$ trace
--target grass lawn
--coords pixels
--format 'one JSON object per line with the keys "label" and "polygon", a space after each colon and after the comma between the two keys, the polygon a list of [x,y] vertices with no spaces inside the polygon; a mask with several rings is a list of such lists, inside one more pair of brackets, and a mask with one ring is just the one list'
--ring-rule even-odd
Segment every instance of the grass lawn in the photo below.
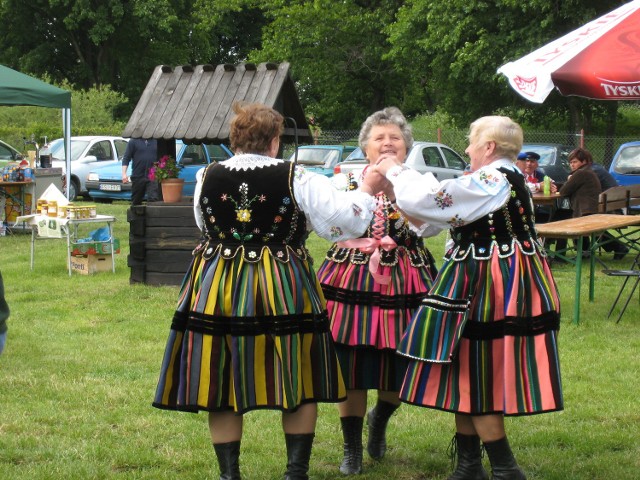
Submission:
{"label": "grass lawn", "polygon": [[[205,413],[199,415],[161,411],[150,407],[178,288],[129,284],[127,203],[98,204],[98,213],[116,215],[116,236],[121,240],[122,252],[117,257],[116,271],[88,276],[66,274],[65,241],[45,240],[36,243],[35,269],[30,272],[29,235],[0,236],[0,265],[11,310],[7,346],[0,360],[0,479],[217,479],[217,465],[209,439]],[[638,399],[640,371],[640,304],[634,298],[620,324],[605,317],[622,281],[597,272],[595,302],[589,303],[586,276],[583,290],[581,324],[573,325],[574,267],[565,265],[555,268],[564,314],[559,338],[566,409],[559,413],[507,419],[507,428],[516,457],[531,480],[640,479],[640,403]],[[374,462],[365,457],[365,472],[359,479],[445,479],[452,469],[446,451],[454,431],[452,414],[404,405],[392,419],[388,435],[389,450],[383,462]],[[246,415],[241,461],[243,479],[282,479],[286,461],[279,413],[260,410]],[[310,474],[313,479],[342,478],[337,469],[341,460],[342,440],[335,405],[321,405]],[[308,245],[319,263],[328,244],[313,235]],[[443,235],[427,241],[439,261],[444,243]],[[630,258],[611,265],[628,266]]]}

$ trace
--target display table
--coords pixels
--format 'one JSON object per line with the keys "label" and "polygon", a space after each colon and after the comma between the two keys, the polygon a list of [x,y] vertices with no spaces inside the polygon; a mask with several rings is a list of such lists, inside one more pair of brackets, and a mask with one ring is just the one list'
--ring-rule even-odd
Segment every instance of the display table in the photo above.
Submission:
{"label": "display table", "polygon": [[71,265],[71,253],[72,247],[78,243],[78,227],[83,225],[94,224],[107,224],[109,231],[109,240],[97,243],[109,244],[112,267],[112,272],[115,272],[114,241],[113,228],[113,224],[116,220],[115,216],[98,215],[94,218],[76,219],[61,218],[38,215],[29,215],[16,218],[16,223],[25,222],[31,229],[31,271],[34,267],[35,242],[37,238],[45,239],[66,238],[67,244],[67,258],[68,272],[71,277],[72,272]]}

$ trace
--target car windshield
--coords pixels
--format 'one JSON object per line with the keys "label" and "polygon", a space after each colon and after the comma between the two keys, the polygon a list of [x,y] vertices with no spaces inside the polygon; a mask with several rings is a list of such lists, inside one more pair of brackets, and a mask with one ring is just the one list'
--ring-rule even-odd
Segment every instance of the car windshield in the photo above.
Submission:
{"label": "car windshield", "polygon": [[218,162],[223,161],[229,158],[229,156],[226,151],[221,145],[213,144],[205,144],[205,147],[207,150],[210,158]]}
{"label": "car windshield", "polygon": [[623,174],[640,174],[640,145],[635,146],[628,146],[623,149],[614,161],[614,168],[615,172]]}
{"label": "car windshield", "polygon": [[555,148],[551,147],[539,146],[523,146],[523,151],[533,151],[541,156],[538,162],[539,166],[544,166],[553,165],[555,156]]}
{"label": "car windshield", "polygon": [[[43,154],[51,154],[53,159],[58,160],[65,160],[64,139],[58,139],[51,142],[48,148],[43,148],[40,153]],[[89,141],[83,140],[75,140],[71,139],[71,161],[77,160],[84,151],[89,143]]]}
{"label": "car windshield", "polygon": [[364,154],[359,146],[354,151],[349,154],[345,161],[358,160],[364,160],[365,158]]}
{"label": "car windshield", "polygon": [[316,149],[298,149],[298,163],[303,165],[318,166],[330,165],[337,160],[340,154],[338,150]]}

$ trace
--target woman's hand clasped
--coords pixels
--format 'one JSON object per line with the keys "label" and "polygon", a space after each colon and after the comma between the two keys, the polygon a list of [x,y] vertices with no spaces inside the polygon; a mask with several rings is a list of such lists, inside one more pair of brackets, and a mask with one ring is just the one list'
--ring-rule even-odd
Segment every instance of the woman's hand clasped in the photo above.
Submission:
{"label": "woman's hand clasped", "polygon": [[384,190],[388,187],[389,183],[385,176],[378,171],[377,171],[376,167],[372,165],[367,170],[361,183],[361,189],[367,193],[373,194]]}

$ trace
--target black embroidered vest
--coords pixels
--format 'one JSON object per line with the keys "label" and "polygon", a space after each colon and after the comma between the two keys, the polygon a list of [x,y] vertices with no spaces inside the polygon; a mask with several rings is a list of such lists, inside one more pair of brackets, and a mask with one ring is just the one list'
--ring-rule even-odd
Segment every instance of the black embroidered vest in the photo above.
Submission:
{"label": "black embroidered vest", "polygon": [[500,168],[499,171],[504,175],[511,186],[510,198],[502,208],[471,223],[451,230],[451,236],[455,244],[453,248],[446,254],[456,260],[461,260],[471,254],[473,258],[482,259],[490,258],[492,248],[497,248],[500,256],[505,257],[513,254],[517,243],[525,254],[533,254],[537,251],[544,252],[543,248],[538,244],[534,220],[534,207],[530,192],[522,175],[508,168]]}
{"label": "black embroidered vest", "polygon": [[204,249],[203,256],[208,259],[217,254],[225,258],[234,258],[239,252],[247,262],[258,262],[267,248],[277,260],[288,262],[290,253],[305,259],[309,256],[303,244],[307,236],[306,219],[302,211],[298,208],[293,195],[293,183],[294,163],[251,155],[247,156],[249,168],[230,167],[234,159],[209,166],[203,179],[200,202],[205,228],[206,242],[199,250]]}

